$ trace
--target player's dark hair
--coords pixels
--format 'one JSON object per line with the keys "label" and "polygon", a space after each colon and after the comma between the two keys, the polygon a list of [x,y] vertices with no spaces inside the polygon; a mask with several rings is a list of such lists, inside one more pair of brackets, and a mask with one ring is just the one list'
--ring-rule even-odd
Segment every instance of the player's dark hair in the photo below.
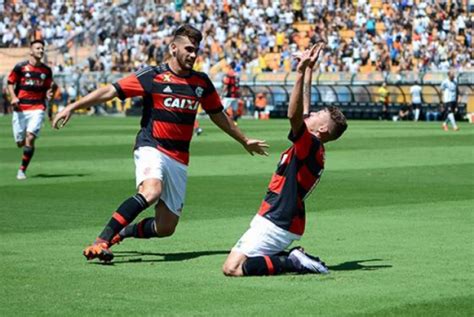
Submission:
{"label": "player's dark hair", "polygon": [[43,45],[44,46],[45,46],[45,42],[44,41],[39,39],[37,39],[33,40],[30,44],[30,48],[31,47],[35,44],[38,43]]}
{"label": "player's dark hair", "polygon": [[334,140],[339,138],[344,132],[347,128],[347,123],[346,119],[344,115],[339,108],[332,106],[326,108],[329,113],[331,118],[334,123],[334,130],[332,131],[332,135],[334,138]]}
{"label": "player's dark hair", "polygon": [[177,39],[176,38],[180,36],[189,38],[189,39],[197,44],[199,44],[201,41],[203,37],[201,32],[197,29],[189,24],[184,24],[179,27],[174,31],[173,36],[173,41]]}

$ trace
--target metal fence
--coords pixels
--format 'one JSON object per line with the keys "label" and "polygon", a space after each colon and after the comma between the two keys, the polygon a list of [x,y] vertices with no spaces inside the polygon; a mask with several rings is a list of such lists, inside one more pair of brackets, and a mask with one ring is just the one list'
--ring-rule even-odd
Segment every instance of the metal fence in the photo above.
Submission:
{"label": "metal fence", "polygon": [[[427,73],[405,72],[395,74],[391,73],[373,72],[366,74],[334,73],[320,73],[314,75],[311,96],[312,107],[316,107],[331,104],[339,106],[344,109],[346,107],[356,107],[375,106],[378,98],[378,90],[382,84],[386,82],[389,93],[389,103],[395,107],[405,104],[411,104],[410,87],[416,83],[422,85],[422,95],[424,106],[434,107],[442,103],[442,93],[440,89],[440,84],[448,75],[444,72],[431,72]],[[258,93],[266,94],[267,108],[275,116],[283,115],[286,110],[296,74],[292,73],[262,73],[257,75],[242,74],[240,79],[241,97],[245,105],[244,111],[252,114],[254,110],[254,102]],[[65,104],[69,100],[82,96],[102,85],[114,82],[128,74],[120,73],[107,73],[97,72],[85,73],[75,72],[71,74],[59,73],[54,76],[55,81],[63,92],[64,90],[70,99],[59,98],[55,101],[59,105]],[[458,73],[457,77],[461,104],[465,111],[474,112],[474,71]],[[115,100],[106,105],[107,111],[125,111],[134,106],[129,100],[125,103]],[[212,79],[218,91],[222,90],[222,78],[224,74],[219,74]],[[0,85],[6,85],[5,78],[1,78]]]}

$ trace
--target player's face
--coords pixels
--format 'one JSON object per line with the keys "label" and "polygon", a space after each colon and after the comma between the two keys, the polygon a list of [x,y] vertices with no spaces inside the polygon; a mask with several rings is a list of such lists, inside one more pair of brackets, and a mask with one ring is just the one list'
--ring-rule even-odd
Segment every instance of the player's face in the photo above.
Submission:
{"label": "player's face", "polygon": [[44,54],[44,46],[40,43],[36,43],[31,46],[31,56],[35,58],[35,59],[39,59],[39,60],[43,58]]}
{"label": "player's face", "polygon": [[310,131],[318,137],[323,143],[333,140],[332,136],[330,134],[330,128],[333,123],[329,111],[325,109],[315,112],[310,113],[310,117],[305,120],[306,124]]}
{"label": "player's face", "polygon": [[199,48],[197,43],[195,43],[186,37],[179,37],[175,42],[174,53],[175,51],[175,57],[178,63],[182,69],[187,70],[192,70],[194,64],[197,57],[198,48]]}

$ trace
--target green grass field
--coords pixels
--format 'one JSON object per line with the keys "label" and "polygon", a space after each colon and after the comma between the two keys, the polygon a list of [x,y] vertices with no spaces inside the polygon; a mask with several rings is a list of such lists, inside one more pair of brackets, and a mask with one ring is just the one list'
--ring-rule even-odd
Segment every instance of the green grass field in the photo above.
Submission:
{"label": "green grass field", "polygon": [[[269,157],[252,157],[208,121],[203,121],[204,134],[193,139],[187,198],[184,213],[175,235],[167,239],[128,240],[113,248],[116,256],[113,266],[88,263],[82,255],[83,248],[95,238],[119,204],[134,193],[134,166],[131,153],[140,118],[93,118],[75,116],[66,129],[57,132],[45,127],[37,144],[37,151],[28,172],[29,179],[20,182],[15,179],[21,156],[11,137],[10,117],[0,117],[0,316],[338,316],[474,316],[474,194],[473,126],[464,123],[459,132],[443,132],[438,123],[388,122],[351,122],[343,139],[326,145],[326,170],[318,187],[307,202],[307,230],[301,243],[310,253],[321,256],[330,267],[331,275],[291,275],[271,277],[225,278],[221,272],[221,266],[228,251],[247,228],[263,197],[281,151],[289,145],[286,137],[289,125],[286,120],[242,121],[239,126],[250,136],[266,139],[271,146]],[[143,215],[150,216],[153,210],[147,210]]]}

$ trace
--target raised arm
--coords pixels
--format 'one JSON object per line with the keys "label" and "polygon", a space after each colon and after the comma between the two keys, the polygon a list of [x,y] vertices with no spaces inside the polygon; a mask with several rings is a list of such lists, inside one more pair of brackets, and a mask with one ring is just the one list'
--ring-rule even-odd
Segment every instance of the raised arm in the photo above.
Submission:
{"label": "raised arm", "polygon": [[88,108],[98,104],[106,102],[118,96],[117,92],[114,86],[108,85],[95,90],[84,97],[66,107],[60,112],[56,115],[53,121],[52,126],[57,129],[64,127],[69,120],[74,110],[84,108]]}
{"label": "raised arm", "polygon": [[[295,56],[299,61],[297,68],[297,74],[294,87],[290,99],[287,116],[289,118],[293,134],[297,134],[303,125],[304,117],[304,111],[309,114],[310,98],[310,92],[313,67],[318,59],[324,45],[322,42],[313,46],[311,49],[295,55]],[[308,79],[304,78],[306,74],[310,75]]]}
{"label": "raised arm", "polygon": [[304,77],[303,92],[303,116],[304,118],[309,115],[311,103],[311,87],[313,71],[313,67],[308,66],[305,71]]}
{"label": "raised arm", "polygon": [[297,74],[292,92],[290,98],[288,110],[287,115],[291,125],[292,130],[294,135],[296,135],[302,127],[304,118],[303,117],[303,84],[306,65],[303,64],[304,60],[304,56],[298,65]]}
{"label": "raised arm", "polygon": [[269,147],[264,140],[248,139],[240,130],[230,118],[223,112],[219,112],[217,113],[209,114],[212,121],[222,130],[237,141],[252,155],[255,153],[262,155],[269,155],[265,150]]}

